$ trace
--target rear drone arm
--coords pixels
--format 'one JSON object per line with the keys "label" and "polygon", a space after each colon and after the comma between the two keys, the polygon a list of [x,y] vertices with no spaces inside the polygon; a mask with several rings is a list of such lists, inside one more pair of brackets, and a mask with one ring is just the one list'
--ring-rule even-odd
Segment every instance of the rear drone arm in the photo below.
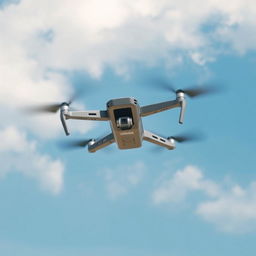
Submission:
{"label": "rear drone arm", "polygon": [[176,96],[176,100],[163,102],[155,104],[145,106],[141,107],[141,114],[140,114],[142,117],[150,115],[164,111],[174,108],[181,107],[181,110],[179,119],[179,123],[181,123],[182,124],[184,119],[184,115],[186,104],[186,102],[184,96],[184,92],[182,91],[177,91]]}
{"label": "rear drone arm", "polygon": [[102,138],[95,141],[94,140],[90,142],[89,141],[88,147],[88,151],[92,153],[93,153],[99,150],[100,149],[105,147],[111,144],[115,141],[113,133],[110,133],[110,134]]}

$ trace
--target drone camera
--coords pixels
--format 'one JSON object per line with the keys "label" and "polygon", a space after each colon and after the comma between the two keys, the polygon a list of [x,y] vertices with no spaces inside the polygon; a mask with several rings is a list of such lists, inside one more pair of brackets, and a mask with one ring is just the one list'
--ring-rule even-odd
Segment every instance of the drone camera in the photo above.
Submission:
{"label": "drone camera", "polygon": [[117,119],[117,127],[121,129],[122,130],[126,130],[131,129],[133,124],[132,119],[131,117],[121,117]]}

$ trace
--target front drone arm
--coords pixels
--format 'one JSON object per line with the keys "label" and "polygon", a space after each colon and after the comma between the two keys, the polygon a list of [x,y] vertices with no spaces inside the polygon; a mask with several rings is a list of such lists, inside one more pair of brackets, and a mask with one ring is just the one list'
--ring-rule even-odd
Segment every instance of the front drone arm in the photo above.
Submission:
{"label": "front drone arm", "polygon": [[94,140],[90,142],[89,141],[88,147],[88,151],[92,153],[93,153],[102,148],[106,147],[115,142],[114,136],[113,133],[109,133],[111,134],[107,135],[104,137],[95,141]]}
{"label": "front drone arm", "polygon": [[96,110],[92,111],[69,111],[69,105],[65,103],[63,103],[60,110],[60,117],[62,125],[63,125],[64,131],[67,136],[70,135],[69,131],[66,124],[66,119],[88,120],[106,121],[109,120],[108,114],[107,111]]}
{"label": "front drone arm", "polygon": [[110,120],[109,119],[108,113],[107,111],[97,110],[93,110],[91,111],[68,111],[64,113],[66,119],[86,120],[106,121]]}
{"label": "front drone arm", "polygon": [[141,107],[141,114],[140,114],[142,117],[150,115],[164,111],[175,108],[179,107],[181,108],[179,120],[179,123],[183,124],[185,110],[186,106],[186,102],[184,96],[184,92],[180,90],[176,92],[176,100],[163,102],[155,104],[145,106]]}

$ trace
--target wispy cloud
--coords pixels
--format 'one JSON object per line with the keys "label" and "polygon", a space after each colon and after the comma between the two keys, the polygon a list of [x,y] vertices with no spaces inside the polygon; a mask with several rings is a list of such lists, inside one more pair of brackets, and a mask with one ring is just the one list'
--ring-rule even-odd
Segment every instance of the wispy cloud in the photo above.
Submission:
{"label": "wispy cloud", "polygon": [[144,176],[146,169],[146,165],[142,162],[138,162],[136,163],[131,165],[125,166],[119,166],[116,168],[107,168],[102,170],[102,174],[104,178],[106,191],[107,191],[107,194],[110,199],[117,199],[125,195],[131,190],[139,184]]}
{"label": "wispy cloud", "polygon": [[227,232],[243,233],[256,230],[256,182],[252,182],[247,188],[243,188],[239,185],[235,185],[230,189],[221,194],[215,199],[208,200],[199,204],[197,208],[196,213],[200,216],[205,220],[217,226],[218,229]]}
{"label": "wispy cloud", "polygon": [[217,196],[220,192],[220,187],[213,182],[204,178],[202,172],[198,167],[194,166],[187,166],[182,170],[178,170],[171,178],[162,181],[158,188],[157,187],[153,193],[153,200],[155,204],[165,203],[180,202],[186,199],[188,194],[193,191],[202,191],[208,195],[213,196]]}
{"label": "wispy cloud", "polygon": [[[22,57],[29,63],[29,59],[39,63],[38,71],[48,68],[67,70],[82,69],[98,77],[102,72],[105,66],[110,66],[121,72],[129,67],[127,62],[134,61],[152,64],[163,59],[168,62],[175,62],[175,56],[187,57],[201,65],[214,57],[221,49],[213,43],[226,44],[232,47],[234,51],[243,52],[255,48],[255,39],[254,32],[256,24],[255,19],[256,9],[250,0],[238,0],[231,3],[227,0],[221,1],[212,0],[208,1],[198,0],[191,1],[141,0],[134,2],[126,0],[111,0],[105,3],[99,0],[91,1],[78,0],[72,3],[66,0],[48,1],[39,0],[35,3],[31,0],[24,0],[16,5],[11,5],[0,12],[1,29],[3,41],[1,45],[13,50],[13,56]],[[245,39],[240,41],[241,35]]]}
{"label": "wispy cloud", "polygon": [[154,191],[152,195],[152,200],[156,205],[163,204],[177,204],[185,201],[189,195],[190,195],[194,192],[200,192],[207,198],[196,204],[195,213],[206,221],[215,225],[218,230],[226,232],[242,233],[256,230],[256,182],[252,182],[247,188],[243,188],[238,184],[234,184],[231,186],[226,186],[225,183],[219,184],[212,180],[205,178],[202,171],[198,167],[192,166],[186,166],[183,170],[179,170],[166,180],[161,181],[158,187]]}
{"label": "wispy cloud", "polygon": [[0,174],[3,179],[9,172],[18,172],[27,177],[35,180],[39,183],[41,188],[55,195],[59,194],[63,187],[63,182],[64,166],[60,160],[54,160],[49,156],[38,152],[36,147],[36,143],[27,139],[25,134],[13,127],[8,127],[0,131],[0,142],[1,140],[0,151],[1,156],[0,163],[1,167]]}

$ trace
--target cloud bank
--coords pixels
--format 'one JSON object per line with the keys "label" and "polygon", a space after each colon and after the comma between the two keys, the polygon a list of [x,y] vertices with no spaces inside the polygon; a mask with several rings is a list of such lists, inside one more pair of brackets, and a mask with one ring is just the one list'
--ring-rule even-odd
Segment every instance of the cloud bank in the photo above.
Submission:
{"label": "cloud bank", "polygon": [[196,206],[195,213],[206,221],[215,225],[217,229],[224,232],[243,233],[256,230],[256,183],[255,181],[249,184],[247,188],[243,188],[238,184],[234,184],[231,186],[220,185],[213,181],[205,178],[202,171],[198,167],[192,166],[186,166],[183,170],[179,170],[173,174],[170,178],[161,181],[157,188],[153,191],[152,198],[155,205],[164,204],[177,204],[187,200],[188,196],[192,196],[194,192],[200,192],[206,199],[200,199]]}
{"label": "cloud bank", "polygon": [[36,144],[34,141],[30,141],[26,138],[25,134],[21,132],[14,127],[8,127],[0,131],[0,142],[1,140],[0,149],[1,158],[0,163],[1,167],[0,172],[0,177],[4,178],[8,174],[12,172],[16,172],[20,173],[26,177],[36,180],[39,184],[42,189],[47,191],[54,195],[56,195],[60,193],[63,187],[63,183],[64,167],[61,161],[57,160],[53,160],[50,156],[41,153],[37,151]]}
{"label": "cloud bank", "polygon": [[188,194],[193,191],[203,191],[208,195],[213,196],[218,194],[220,189],[218,185],[211,181],[204,178],[202,172],[197,167],[193,166],[187,166],[183,170],[179,170],[175,173],[171,179],[163,180],[160,186],[154,191],[153,196],[153,200],[155,204],[166,203],[179,202],[186,199]]}
{"label": "cloud bank", "polygon": [[252,231],[256,231],[256,182],[252,182],[247,188],[243,188],[239,185],[235,185],[229,190],[220,195],[216,198],[212,200],[208,200],[204,202],[199,204],[197,208],[196,213],[200,216],[205,220],[217,226],[218,229],[227,232],[243,233]]}

